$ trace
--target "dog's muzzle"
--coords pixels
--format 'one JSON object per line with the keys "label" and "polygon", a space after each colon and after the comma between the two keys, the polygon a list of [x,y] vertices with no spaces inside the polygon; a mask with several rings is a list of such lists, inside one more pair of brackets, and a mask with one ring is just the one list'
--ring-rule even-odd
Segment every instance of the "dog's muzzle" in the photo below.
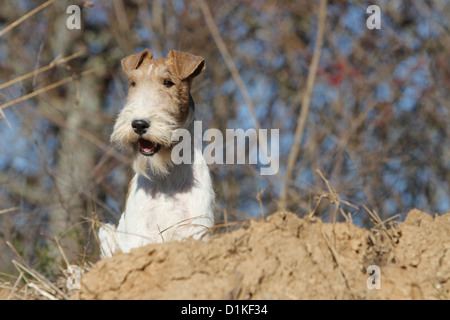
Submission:
{"label": "dog's muzzle", "polygon": [[151,156],[155,154],[160,150],[161,146],[161,144],[157,143],[141,138],[138,139],[139,150],[142,155],[147,156]]}
{"label": "dog's muzzle", "polygon": [[[147,156],[151,156],[155,154],[160,150],[161,146],[160,144],[152,141],[141,138],[139,138],[137,142],[139,146],[139,150],[142,155]],[[139,120],[133,120],[131,126],[132,124],[133,131],[140,136],[144,135],[147,131],[147,130],[150,126],[149,122],[145,120],[137,119]]]}

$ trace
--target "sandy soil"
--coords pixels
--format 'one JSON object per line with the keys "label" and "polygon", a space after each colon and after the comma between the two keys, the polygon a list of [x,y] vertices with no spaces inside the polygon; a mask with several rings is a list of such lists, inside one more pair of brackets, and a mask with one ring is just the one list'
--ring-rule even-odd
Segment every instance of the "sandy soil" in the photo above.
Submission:
{"label": "sandy soil", "polygon": [[[371,231],[359,228],[349,223],[330,224],[298,217],[292,213],[280,212],[273,215],[265,221],[251,221],[247,227],[223,234],[206,242],[190,240],[186,242],[151,245],[136,249],[128,254],[118,254],[112,258],[100,261],[82,278],[82,288],[78,296],[82,299],[450,299],[450,213],[434,217],[417,210],[412,210],[404,222],[386,231]],[[368,284],[373,286],[375,282],[366,271],[370,265],[378,265],[381,289],[369,289]]]}

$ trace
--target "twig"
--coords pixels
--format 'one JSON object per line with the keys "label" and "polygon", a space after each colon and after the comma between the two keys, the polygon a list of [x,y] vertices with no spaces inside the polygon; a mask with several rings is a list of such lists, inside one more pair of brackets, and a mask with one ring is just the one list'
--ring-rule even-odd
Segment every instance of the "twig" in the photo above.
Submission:
{"label": "twig", "polygon": [[113,5],[114,11],[116,18],[116,20],[119,26],[119,29],[123,36],[124,36],[129,33],[129,25],[128,20],[126,14],[124,3],[120,0],[113,0]]}
{"label": "twig", "polygon": [[342,203],[354,209],[358,209],[358,207],[354,205],[347,201],[341,199],[339,195],[327,179],[325,178],[320,170],[316,170],[316,171],[327,186],[328,192],[323,191],[319,196],[318,200],[315,207],[309,214],[309,218],[312,219],[318,208],[322,199],[328,199],[331,203],[335,205],[335,210],[333,214],[333,224],[337,216],[337,212],[340,211],[341,213],[348,222],[351,222],[351,215],[349,219],[343,211],[341,207],[341,203]]}
{"label": "twig", "polygon": [[0,214],[2,214],[14,211],[20,208],[18,207],[11,207],[13,208],[4,209],[0,210]]}
{"label": "twig", "polygon": [[385,233],[391,242],[391,243],[394,247],[397,242],[397,241],[392,238],[385,224],[387,222],[391,220],[395,219],[399,217],[399,215],[395,215],[389,218],[385,221],[381,220],[381,219],[377,212],[372,212],[372,211],[368,209],[366,205],[362,205],[362,206],[369,214],[376,224],[376,226],[381,226],[382,229]]}
{"label": "twig", "polygon": [[12,260],[13,265],[15,266],[18,271],[21,271],[18,269],[20,269],[26,272],[34,278],[39,282],[51,289],[53,290],[64,298],[64,299],[69,300],[69,297],[63,292],[43,276],[35,270],[31,270],[30,268],[19,262],[15,260]]}
{"label": "twig", "polygon": [[278,204],[279,210],[285,210],[287,206],[287,190],[289,182],[291,176],[296,162],[300,147],[309,110],[312,93],[320,57],[325,28],[326,16],[327,0],[321,0],[320,4],[319,15],[318,32],[313,57],[310,65],[308,77],[307,78],[306,89],[303,95],[301,110],[297,122],[298,122],[295,133],[293,147],[289,155],[284,180]]}
{"label": "twig", "polygon": [[264,215],[263,206],[262,202],[261,195],[264,191],[264,189],[260,189],[262,190],[259,190],[256,197],[259,203],[260,209],[260,218],[262,222],[264,219]]}
{"label": "twig", "polygon": [[330,241],[322,229],[321,228],[321,233],[333,257],[344,280],[345,285],[347,289],[350,294],[351,298],[355,298],[348,283],[348,278],[344,270],[339,262],[339,255],[335,248],[332,245]]}
{"label": "twig", "polygon": [[8,32],[12,29],[20,24],[30,17],[35,14],[41,10],[54,3],[57,0],[48,0],[48,1],[39,6],[26,14],[9,25],[5,28],[0,31],[0,37],[7,33]]}
{"label": "twig", "polygon": [[13,287],[10,292],[7,298],[7,300],[10,300],[12,297],[15,291],[18,284],[22,279],[24,274],[22,271],[20,271],[19,276],[15,282]]}
{"label": "twig", "polygon": [[40,94],[51,90],[66,83],[74,80],[78,78],[79,77],[84,76],[93,72],[97,70],[95,69],[90,69],[85,71],[84,71],[79,74],[75,75],[69,77],[54,83],[37,90],[25,95],[6,103],[2,105],[0,105],[0,109],[4,109],[20,102],[27,100]]}
{"label": "twig", "polygon": [[70,264],[66,255],[59,241],[59,239],[55,238],[55,241],[58,248],[60,252],[62,257],[66,264],[66,268],[67,268],[71,265]]}
{"label": "twig", "polygon": [[49,299],[52,300],[59,300],[56,298],[52,295],[44,290],[40,288],[35,284],[33,283],[29,283],[28,286],[34,289],[39,292],[42,296],[44,296]]}
{"label": "twig", "polygon": [[16,256],[24,263],[25,263],[25,260],[23,258],[18,252],[12,244],[8,241],[6,241],[7,246],[11,249]]}
{"label": "twig", "polygon": [[131,161],[125,156],[118,152],[114,149],[105,143],[97,136],[84,129],[74,127],[74,125],[70,123],[63,117],[54,112],[48,112],[38,109],[37,112],[41,115],[46,118],[53,123],[61,127],[65,127],[74,132],[88,141],[95,145],[102,150],[116,159],[125,164],[131,165]]}
{"label": "twig", "polygon": [[[248,108],[256,129],[259,131],[261,129],[261,125],[256,114],[255,107],[254,103],[242,78],[236,65],[225,43],[215,22],[211,12],[207,3],[203,0],[197,0],[197,1],[204,16],[208,27],[213,38],[227,66],[231,73],[233,78],[239,89],[243,97]],[[268,157],[268,153],[267,146],[265,143],[259,143],[259,135],[257,135],[256,139],[258,143],[258,148],[260,148],[261,152],[269,158],[273,156]],[[250,149],[253,146],[249,146]]]}
{"label": "twig", "polygon": [[0,85],[0,90],[19,82],[29,78],[37,75],[41,73],[49,70],[61,64],[67,63],[68,62],[80,56],[85,52],[81,51],[80,51],[67,57],[62,59],[58,59],[53,61],[49,64],[46,66],[39,69],[26,74],[14,79],[4,83]]}
{"label": "twig", "polygon": [[2,109],[0,109],[0,120],[3,119],[4,119],[9,128],[12,129],[12,127],[10,123],[7,118]]}
{"label": "twig", "polygon": [[197,0],[197,1],[204,16],[208,27],[215,42],[221,54],[224,59],[227,66],[240,90],[248,107],[253,121],[257,130],[261,129],[260,123],[256,115],[254,104],[250,95],[235,63],[231,55],[228,50],[226,45],[221,36],[217,26],[212,15],[208,5],[204,0]]}
{"label": "twig", "polygon": [[[44,237],[53,242],[59,247],[63,248],[69,251],[69,252],[82,258],[88,258],[91,256],[76,252],[76,251],[69,248],[68,246],[60,244],[59,241],[49,235],[44,233],[45,232],[40,232],[40,236]],[[65,258],[63,254],[63,258],[67,261],[64,261],[69,265],[66,256]]]}

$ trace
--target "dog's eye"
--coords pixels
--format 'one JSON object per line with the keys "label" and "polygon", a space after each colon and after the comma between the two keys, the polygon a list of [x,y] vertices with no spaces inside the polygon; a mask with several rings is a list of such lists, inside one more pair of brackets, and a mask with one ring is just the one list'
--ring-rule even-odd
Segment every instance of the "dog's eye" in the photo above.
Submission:
{"label": "dog's eye", "polygon": [[175,84],[171,81],[169,80],[164,80],[163,83],[163,85],[167,87],[168,88],[169,88]]}
{"label": "dog's eye", "polygon": [[136,86],[136,82],[133,80],[132,79],[129,83],[130,88],[131,87],[135,87]]}

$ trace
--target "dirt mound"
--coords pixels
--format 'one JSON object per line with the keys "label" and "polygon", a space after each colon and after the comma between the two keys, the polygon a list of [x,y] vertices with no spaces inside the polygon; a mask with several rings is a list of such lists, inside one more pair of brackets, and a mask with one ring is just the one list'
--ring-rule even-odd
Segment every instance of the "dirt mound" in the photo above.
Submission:
{"label": "dirt mound", "polygon": [[[298,217],[292,213],[280,212],[273,215],[265,221],[251,221],[248,226],[220,236],[207,242],[191,241],[147,246],[100,261],[83,277],[80,295],[81,299],[447,299],[450,295],[450,214],[434,217],[413,209],[404,221],[388,231],[369,231],[347,223],[329,224]],[[371,264],[379,267],[381,289],[367,289],[375,282],[366,271]]]}

